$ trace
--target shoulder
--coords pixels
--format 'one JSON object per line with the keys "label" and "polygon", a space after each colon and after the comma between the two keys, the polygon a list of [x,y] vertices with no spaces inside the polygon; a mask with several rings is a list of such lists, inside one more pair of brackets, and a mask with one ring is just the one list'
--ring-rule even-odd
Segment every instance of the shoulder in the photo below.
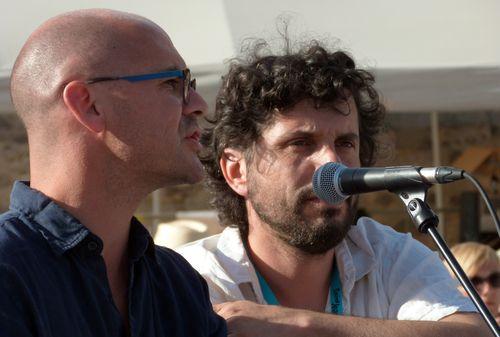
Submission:
{"label": "shoulder", "polygon": [[357,225],[350,230],[348,236],[352,243],[362,249],[366,250],[375,255],[399,254],[407,250],[411,250],[415,254],[432,254],[432,251],[425,246],[425,245],[414,239],[410,233],[401,233],[386,225],[384,225],[368,217],[363,217],[358,220]]}
{"label": "shoulder", "polygon": [[389,300],[388,315],[400,319],[410,319],[437,320],[456,311],[469,311],[473,309],[469,300],[460,295],[457,289],[457,284],[446,269],[438,254],[427,247],[419,241],[412,238],[411,234],[400,233],[369,218],[361,218],[354,230],[350,233],[350,237],[356,246],[362,246],[364,250],[371,249],[372,253],[376,260],[377,267],[375,272],[379,275],[381,284]]}
{"label": "shoulder", "polygon": [[403,238],[412,236],[406,233],[402,233],[395,231],[392,227],[382,224],[371,218],[367,217],[361,217],[357,222],[356,226],[348,234],[353,234],[359,237],[364,237],[375,245],[389,241],[397,240]]}
{"label": "shoulder", "polygon": [[413,238],[410,233],[401,233],[388,226],[379,223],[372,219],[363,217],[359,220],[357,226],[352,229],[349,233],[347,243],[354,258],[368,255],[373,262],[375,269],[381,274],[384,279],[394,278],[395,283],[399,282],[408,275],[418,270],[422,271],[431,272],[438,270],[440,277],[450,277],[445,269],[437,253],[433,251],[417,240]]}
{"label": "shoulder", "polygon": [[[188,292],[192,296],[196,296],[199,298],[206,298],[208,293],[206,282],[201,276],[182,256],[171,249],[161,246],[155,246],[155,256],[156,264],[158,269],[154,272],[157,279],[164,284],[165,289],[170,289],[172,292],[171,296],[178,297],[187,296]],[[201,301],[199,304],[202,305]]]}
{"label": "shoulder", "polygon": [[25,316],[24,310],[30,306],[32,289],[33,282],[37,282],[36,276],[33,270],[37,256],[41,256],[40,248],[36,242],[40,242],[35,233],[13,212],[8,212],[0,215],[0,286],[3,294],[0,301],[0,307],[4,309],[9,307],[9,313],[16,313],[19,319]]}
{"label": "shoulder", "polygon": [[222,233],[199,240],[185,245],[176,249],[181,254],[203,275],[218,275],[237,272],[241,266],[249,263],[244,246],[237,228],[227,227]]}

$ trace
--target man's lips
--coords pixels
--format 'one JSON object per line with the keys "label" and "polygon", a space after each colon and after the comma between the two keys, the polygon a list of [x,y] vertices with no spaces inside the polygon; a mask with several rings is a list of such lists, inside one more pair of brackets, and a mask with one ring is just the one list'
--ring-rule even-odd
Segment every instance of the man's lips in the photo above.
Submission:
{"label": "man's lips", "polygon": [[201,137],[201,131],[199,130],[194,130],[194,131],[188,134],[189,135],[184,138],[194,140],[198,142],[199,142]]}
{"label": "man's lips", "polygon": [[202,146],[200,142],[201,135],[201,131],[197,129],[188,133],[184,140],[188,146],[194,150],[196,152],[198,152],[202,150]]}

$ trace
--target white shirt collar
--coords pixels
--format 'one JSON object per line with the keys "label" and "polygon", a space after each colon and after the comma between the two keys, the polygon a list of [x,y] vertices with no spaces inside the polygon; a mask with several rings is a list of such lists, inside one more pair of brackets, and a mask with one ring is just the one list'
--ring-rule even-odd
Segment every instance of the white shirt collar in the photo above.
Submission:
{"label": "white shirt collar", "polygon": [[[354,283],[370,272],[375,267],[375,255],[368,240],[364,226],[353,226],[346,237],[340,244],[335,247],[335,256],[341,279],[344,297],[348,297],[354,285]],[[258,282],[255,270],[247,254],[240,236],[238,228],[228,227],[222,233],[217,244],[217,252],[218,258],[223,268],[230,274],[229,277],[237,284],[250,282],[253,284],[258,284]],[[362,217],[359,221],[365,221]],[[262,294],[257,294],[259,298]]]}

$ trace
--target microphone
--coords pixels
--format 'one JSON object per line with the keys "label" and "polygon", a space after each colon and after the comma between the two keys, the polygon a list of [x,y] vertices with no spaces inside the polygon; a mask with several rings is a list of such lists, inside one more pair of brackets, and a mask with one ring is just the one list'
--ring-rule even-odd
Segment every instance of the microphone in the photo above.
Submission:
{"label": "microphone", "polygon": [[379,167],[355,168],[349,168],[342,164],[333,162],[330,162],[323,165],[314,172],[313,179],[313,190],[317,197],[330,204],[338,204],[342,202],[350,195],[370,192],[384,190],[395,192],[411,188],[426,186],[428,187],[433,184],[443,184],[463,179],[464,170],[458,169],[451,167],[428,167],[430,168],[411,166]]}

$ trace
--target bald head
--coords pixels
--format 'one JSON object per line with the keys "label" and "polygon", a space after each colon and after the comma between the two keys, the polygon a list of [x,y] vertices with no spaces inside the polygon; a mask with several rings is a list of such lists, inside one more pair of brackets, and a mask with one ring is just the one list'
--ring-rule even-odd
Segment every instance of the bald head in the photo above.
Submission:
{"label": "bald head", "polygon": [[[99,76],[123,75],[134,71],[134,64],[144,58],[143,52],[145,47],[155,43],[171,43],[166,33],[156,24],[140,16],[111,10],[93,9],[91,10],[81,10],[62,14],[47,21],[31,34],[17,58],[13,68],[11,79],[11,92],[12,100],[17,112],[23,120],[28,130],[46,119],[55,106],[61,103],[62,92],[65,84],[73,80],[82,80]],[[163,39],[152,39],[159,36]]]}

